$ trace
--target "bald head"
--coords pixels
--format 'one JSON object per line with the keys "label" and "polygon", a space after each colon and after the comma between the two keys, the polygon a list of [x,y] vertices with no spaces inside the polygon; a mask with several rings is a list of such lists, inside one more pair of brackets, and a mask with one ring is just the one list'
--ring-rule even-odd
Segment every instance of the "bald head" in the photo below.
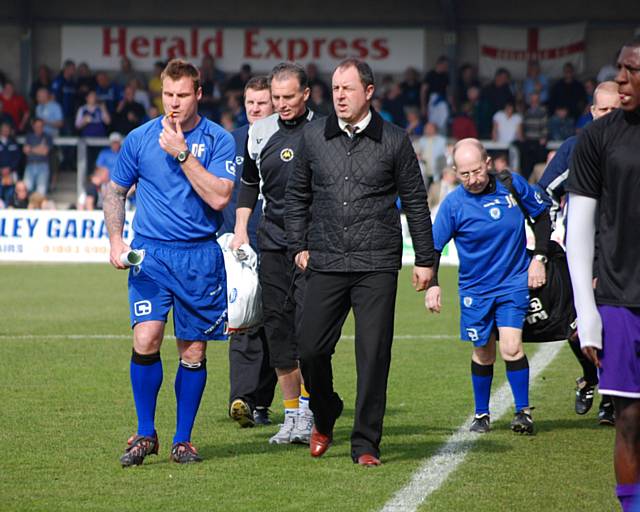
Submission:
{"label": "bald head", "polygon": [[591,113],[594,119],[598,119],[608,114],[612,111],[620,107],[620,99],[617,82],[611,81],[606,81],[599,84],[594,91],[593,104],[591,107]]}
{"label": "bald head", "polygon": [[454,169],[457,165],[457,154],[460,153],[460,158],[467,158],[467,156],[471,156],[473,158],[477,157],[481,160],[486,160],[487,156],[486,150],[479,140],[474,138],[466,138],[458,141],[453,147],[452,156],[454,164]]}
{"label": "bald head", "polygon": [[490,160],[485,149],[478,139],[471,138],[467,138],[461,140],[456,143],[453,149],[453,154],[454,168],[459,179],[466,190],[471,193],[476,194],[483,193],[489,182],[489,177],[488,173]]}

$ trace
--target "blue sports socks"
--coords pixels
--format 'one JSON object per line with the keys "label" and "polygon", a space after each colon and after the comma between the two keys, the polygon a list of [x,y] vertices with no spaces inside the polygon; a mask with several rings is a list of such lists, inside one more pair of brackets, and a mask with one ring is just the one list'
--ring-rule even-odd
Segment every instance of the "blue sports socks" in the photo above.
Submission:
{"label": "blue sports socks", "polygon": [[174,443],[190,441],[192,430],[207,380],[206,359],[198,363],[191,363],[181,360],[177,372],[175,382],[175,392],[177,404],[177,419],[176,432],[173,441]]}
{"label": "blue sports socks", "polygon": [[471,365],[471,373],[475,405],[475,415],[489,414],[489,405],[491,388],[493,376],[493,364],[489,365],[481,365],[472,360]]}
{"label": "blue sports socks", "polygon": [[510,385],[514,399],[516,412],[520,411],[529,407],[529,364],[526,355],[520,359],[513,361],[506,361],[506,375]]}
{"label": "blue sports socks", "polygon": [[154,422],[157,398],[163,379],[163,371],[162,364],[159,352],[147,355],[143,355],[132,351],[130,367],[130,377],[138,421],[138,426],[137,435],[153,437],[155,430],[155,424]]}

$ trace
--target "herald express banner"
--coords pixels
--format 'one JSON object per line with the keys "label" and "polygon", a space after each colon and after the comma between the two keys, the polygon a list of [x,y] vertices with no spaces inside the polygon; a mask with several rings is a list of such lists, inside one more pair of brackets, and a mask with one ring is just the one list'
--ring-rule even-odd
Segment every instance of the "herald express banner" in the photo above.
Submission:
{"label": "herald express banner", "polygon": [[220,69],[230,72],[237,72],[243,63],[249,63],[256,72],[266,72],[282,61],[295,61],[304,64],[313,61],[323,73],[332,71],[339,62],[348,57],[357,57],[367,61],[376,72],[403,72],[409,65],[421,69],[424,65],[424,29],[350,28],[237,28],[227,29],[203,27],[121,26],[114,25],[86,26],[64,25],[62,29],[61,59],[89,63],[93,69],[120,70],[120,57],[127,56],[137,70],[150,71],[156,61],[179,57],[199,64],[205,55],[211,55]]}
{"label": "herald express banner", "polygon": [[[45,262],[92,262],[109,263],[109,241],[102,211],[48,211],[16,209],[14,210],[0,210],[0,261]],[[131,225],[134,215],[128,211],[125,223],[124,232],[125,241],[129,244],[133,236]]]}
{"label": "herald express banner", "polygon": [[562,76],[562,67],[567,62],[571,62],[574,66],[577,73],[582,73],[584,66],[586,23],[572,24],[546,27],[508,28],[501,26],[482,25],[478,27],[479,51],[479,71],[481,76],[485,78],[492,78],[498,68],[503,67],[509,70],[514,78],[519,79],[525,78],[528,61],[539,61],[542,73],[551,78]]}

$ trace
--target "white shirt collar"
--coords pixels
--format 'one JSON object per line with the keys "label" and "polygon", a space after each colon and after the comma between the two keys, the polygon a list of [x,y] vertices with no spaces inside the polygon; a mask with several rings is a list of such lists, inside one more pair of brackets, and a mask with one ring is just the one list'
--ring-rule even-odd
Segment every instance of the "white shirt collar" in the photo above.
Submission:
{"label": "white shirt collar", "polygon": [[370,122],[372,117],[370,109],[366,116],[360,121],[354,125],[351,125],[343,120],[339,118],[338,119],[339,128],[350,136],[352,135],[346,127],[349,125],[354,129],[357,128],[357,132],[359,133],[363,132]]}

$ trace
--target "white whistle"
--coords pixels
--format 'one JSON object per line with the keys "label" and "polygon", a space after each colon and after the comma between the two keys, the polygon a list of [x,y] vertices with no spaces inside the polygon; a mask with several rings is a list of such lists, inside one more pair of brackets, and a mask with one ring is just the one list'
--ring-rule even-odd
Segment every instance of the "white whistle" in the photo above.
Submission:
{"label": "white whistle", "polygon": [[120,262],[127,267],[136,266],[141,264],[145,256],[145,251],[141,249],[142,250],[131,250],[127,252],[122,253],[120,257]]}

